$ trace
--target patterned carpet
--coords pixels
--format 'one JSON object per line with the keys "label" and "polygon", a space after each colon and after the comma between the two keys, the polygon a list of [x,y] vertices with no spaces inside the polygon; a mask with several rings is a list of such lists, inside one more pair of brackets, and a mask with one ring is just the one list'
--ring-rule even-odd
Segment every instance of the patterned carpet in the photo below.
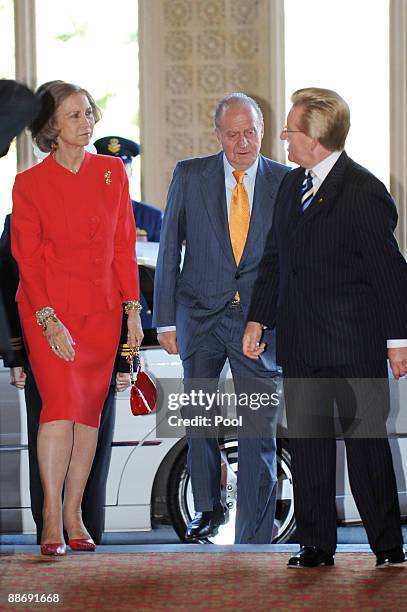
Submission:
{"label": "patterned carpet", "polygon": [[[0,610],[80,610],[84,611],[107,610],[114,612],[122,610],[159,611],[206,610],[263,611],[310,610],[407,611],[407,567],[402,566],[378,570],[374,570],[374,555],[362,553],[340,553],[336,555],[336,567],[328,568],[295,570],[284,567],[289,555],[281,553],[211,554],[196,554],[186,553],[110,554],[68,553],[66,557],[49,559],[29,554],[17,554],[1,557],[1,591]],[[29,606],[22,603],[6,604],[8,593],[59,594],[63,599],[62,605],[38,604]]]}

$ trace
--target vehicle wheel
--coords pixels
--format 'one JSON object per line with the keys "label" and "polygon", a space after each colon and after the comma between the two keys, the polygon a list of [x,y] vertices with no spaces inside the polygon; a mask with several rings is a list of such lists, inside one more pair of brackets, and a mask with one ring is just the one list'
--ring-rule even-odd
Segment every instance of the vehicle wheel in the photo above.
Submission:
{"label": "vehicle wheel", "polygon": [[[181,540],[185,542],[185,533],[187,525],[195,513],[194,508],[191,483],[186,464],[187,454],[186,447],[175,461],[168,483],[167,497],[169,513],[174,529]],[[202,540],[202,542],[217,544],[233,544],[236,512],[236,502],[237,496],[236,483],[238,459],[238,444],[236,440],[225,440],[221,446],[222,458],[222,502],[227,509],[226,524],[220,527],[217,536]],[[290,467],[290,454],[285,444],[278,444],[277,456],[278,472],[278,484],[277,501],[275,522],[276,532],[273,543],[285,542],[291,538],[295,530],[294,505],[292,479]]]}

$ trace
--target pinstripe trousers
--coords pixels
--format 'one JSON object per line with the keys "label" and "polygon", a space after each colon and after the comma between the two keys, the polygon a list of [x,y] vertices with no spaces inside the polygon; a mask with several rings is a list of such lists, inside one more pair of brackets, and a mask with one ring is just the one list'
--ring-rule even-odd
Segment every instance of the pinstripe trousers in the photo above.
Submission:
{"label": "pinstripe trousers", "polygon": [[[264,410],[253,413],[248,407],[240,408],[244,422],[251,418],[249,426],[239,431],[239,461],[237,485],[237,509],[235,535],[235,543],[268,543],[272,542],[277,489],[276,443],[275,438],[277,411],[275,407],[267,406]],[[276,389],[272,378],[278,374],[277,367],[275,372],[265,369],[260,361],[252,361],[243,355],[241,345],[245,323],[245,319],[240,305],[234,306],[230,305],[222,315],[216,327],[201,343],[200,347],[190,356],[183,360],[185,390],[204,387],[206,392],[215,392],[220,375],[227,358],[230,364],[236,393],[243,393],[249,389],[270,393]],[[188,468],[190,475],[196,511],[211,511],[221,500],[221,459],[217,434],[213,428],[206,431],[187,431],[188,449]],[[182,410],[183,416],[192,414],[187,410]]]}
{"label": "pinstripe trousers", "polygon": [[[385,421],[389,408],[389,400],[386,361],[338,367],[312,367],[299,360],[293,360],[284,365],[284,386],[293,476],[297,536],[301,546],[317,546],[329,554],[334,554],[337,540],[336,530],[337,520],[335,499],[336,495],[336,440],[334,428],[334,399],[340,416],[346,450],[350,485],[372,549],[376,554],[402,545],[400,511],[391,452],[386,433]],[[356,379],[363,385],[359,398]],[[369,394],[366,389],[367,383],[372,388]],[[312,421],[316,429],[309,429]],[[347,388],[345,393],[337,390]],[[326,385],[322,379],[328,379]]]}

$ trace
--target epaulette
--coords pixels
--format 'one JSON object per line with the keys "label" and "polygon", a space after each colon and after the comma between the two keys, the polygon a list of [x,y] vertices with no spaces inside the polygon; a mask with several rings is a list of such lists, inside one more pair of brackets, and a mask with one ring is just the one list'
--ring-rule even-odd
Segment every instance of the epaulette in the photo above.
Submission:
{"label": "epaulette", "polygon": [[126,343],[124,343],[119,345],[119,355],[122,357],[127,357],[129,356],[131,351],[130,346]]}
{"label": "epaulette", "polygon": [[22,338],[21,336],[17,337],[14,337],[10,338],[10,342],[13,350],[16,351],[20,351],[23,349],[23,345]]}

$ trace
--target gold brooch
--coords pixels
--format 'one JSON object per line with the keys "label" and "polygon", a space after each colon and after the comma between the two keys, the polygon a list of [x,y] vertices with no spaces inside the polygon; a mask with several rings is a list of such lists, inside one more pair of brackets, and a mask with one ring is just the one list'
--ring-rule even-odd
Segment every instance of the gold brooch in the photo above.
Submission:
{"label": "gold brooch", "polygon": [[111,170],[107,170],[104,175],[105,181],[106,184],[110,184],[112,183],[111,176],[112,173]]}

